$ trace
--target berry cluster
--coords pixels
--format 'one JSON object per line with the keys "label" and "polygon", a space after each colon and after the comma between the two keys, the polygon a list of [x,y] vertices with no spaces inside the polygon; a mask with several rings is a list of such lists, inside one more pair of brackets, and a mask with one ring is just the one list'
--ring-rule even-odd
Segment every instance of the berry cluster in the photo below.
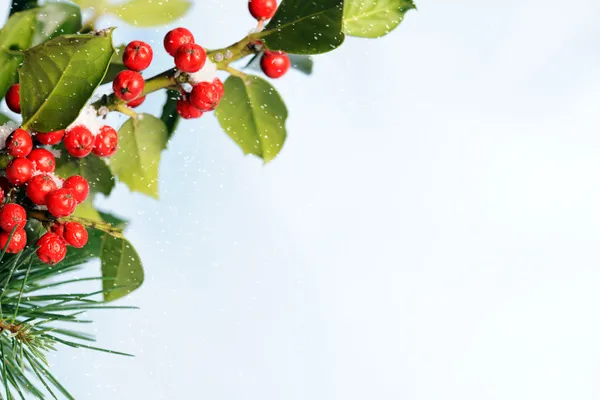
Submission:
{"label": "berry cluster", "polygon": [[[99,123],[94,107],[86,107],[75,122],[64,130],[52,132],[30,132],[20,127],[6,124],[0,128],[0,149],[11,159],[0,179],[0,243],[0,250],[7,246],[7,253],[18,253],[25,247],[27,240],[25,229],[28,217],[27,211],[47,210],[51,217],[44,223],[47,231],[37,242],[37,254],[42,263],[55,264],[64,259],[67,251],[67,245],[80,248],[87,244],[88,234],[84,226],[77,222],[60,222],[59,219],[72,215],[78,204],[86,200],[89,193],[89,183],[83,176],[75,175],[64,180],[55,174],[56,162],[55,156],[61,152],[51,147],[61,144],[70,155],[77,158],[87,157],[91,152],[100,157],[108,157],[116,152],[118,143],[118,134],[112,127]],[[14,112],[20,112],[19,84],[15,84],[9,89],[6,101],[9,108]]]}
{"label": "berry cluster", "polygon": [[128,107],[137,107],[143,103],[146,97],[142,95],[144,88],[144,79],[140,72],[149,67],[152,61],[153,55],[153,51],[150,45],[141,41],[132,41],[126,47],[123,53],[123,63],[127,69],[118,73],[113,82],[113,89],[116,96],[127,103]]}

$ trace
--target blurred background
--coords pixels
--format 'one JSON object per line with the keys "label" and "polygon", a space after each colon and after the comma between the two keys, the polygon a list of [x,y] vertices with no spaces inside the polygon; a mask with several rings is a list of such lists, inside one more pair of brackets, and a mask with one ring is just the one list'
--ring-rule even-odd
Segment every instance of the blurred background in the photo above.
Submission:
{"label": "blurred background", "polygon": [[[146,280],[142,288],[118,304],[140,306],[139,311],[108,311],[91,314],[100,346],[136,353],[136,359],[62,348],[50,361],[77,399],[343,400],[532,399],[597,399],[600,395],[600,317],[597,309],[600,302],[600,54],[598,48],[600,4],[593,1],[508,0],[498,3],[464,0],[458,2],[422,1],[397,30],[379,41],[349,38],[339,50],[315,58],[315,72],[309,79],[295,71],[275,83],[289,108],[288,140],[278,159],[264,167],[258,158],[244,157],[211,115],[181,124],[161,162],[161,202],[128,191],[124,186],[99,206],[131,219],[128,236],[145,262]],[[255,26],[244,1],[197,0],[191,13],[176,25],[190,27],[199,43],[211,49],[235,42]],[[161,43],[166,30],[118,28],[115,43],[139,39],[155,44],[156,58],[148,76],[171,66]],[[163,105],[164,95],[149,96],[143,109],[154,113]],[[92,264],[81,275],[96,275],[100,265]],[[119,22],[105,17],[99,24],[106,27]]]}

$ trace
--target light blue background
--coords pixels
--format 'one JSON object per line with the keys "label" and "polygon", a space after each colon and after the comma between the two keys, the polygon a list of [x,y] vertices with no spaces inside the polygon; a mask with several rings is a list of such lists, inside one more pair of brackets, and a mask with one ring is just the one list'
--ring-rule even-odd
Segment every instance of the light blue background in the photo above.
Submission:
{"label": "light blue background", "polygon": [[[600,251],[600,53],[598,49],[600,4],[586,0],[566,2],[534,0],[493,2],[465,1],[421,1],[398,30],[378,41],[349,38],[340,50],[315,58],[315,74],[309,78],[295,72],[276,82],[290,109],[289,138],[278,160],[266,166],[242,153],[222,132],[213,116],[181,124],[161,163],[161,202],[131,194],[122,186],[103,206],[133,219],[128,234],[144,260],[147,277],[143,287],[120,304],[138,304],[142,310],[93,313],[99,345],[136,353],[135,360],[77,350],[63,350],[50,360],[77,399],[344,400],[598,399],[600,395]],[[213,49],[234,42],[254,26],[244,1],[197,0],[193,11],[180,25],[191,27],[199,43]],[[156,41],[156,61],[149,75],[170,66],[159,42],[166,31],[119,29],[117,41],[139,39]],[[164,98],[156,94],[145,110],[157,112]],[[96,263],[84,273],[97,274]]]}

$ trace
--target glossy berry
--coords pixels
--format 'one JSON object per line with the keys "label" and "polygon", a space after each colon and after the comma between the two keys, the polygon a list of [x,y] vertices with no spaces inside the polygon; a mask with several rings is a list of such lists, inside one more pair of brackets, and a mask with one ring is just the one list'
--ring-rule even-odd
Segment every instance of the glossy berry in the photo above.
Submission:
{"label": "glossy berry", "polygon": [[78,125],[68,130],[65,135],[64,140],[64,144],[67,151],[73,156],[79,158],[87,156],[93,150],[95,139],[91,132],[84,126]]}
{"label": "glossy berry", "polygon": [[28,132],[23,129],[19,128],[12,133],[6,140],[6,147],[8,154],[14,157],[25,157],[31,152],[33,145],[32,141],[31,136]]}
{"label": "glossy berry", "polygon": [[106,125],[101,128],[100,132],[96,135],[95,139],[95,143],[93,151],[97,156],[104,157],[108,157],[112,155],[116,152],[118,145],[118,133],[111,127]]}
{"label": "glossy berry", "polygon": [[188,43],[180,46],[175,55],[175,64],[178,69],[184,72],[193,73],[199,71],[204,65],[206,61],[206,51],[200,46],[193,43]]}
{"label": "glossy berry", "polygon": [[140,41],[131,41],[126,47],[123,54],[123,62],[126,68],[135,71],[142,71],[146,69],[151,63],[153,57],[153,53],[152,49],[150,45],[144,42]]}
{"label": "glossy berry", "polygon": [[258,20],[262,20],[271,19],[274,15],[277,10],[277,4],[276,0],[250,0],[248,4],[250,13],[254,18]]}
{"label": "glossy berry", "polygon": [[53,216],[58,218],[63,217],[69,216],[74,212],[77,205],[77,202],[71,190],[63,187],[54,191],[50,193],[46,196],[46,206],[48,210]]}
{"label": "glossy berry", "polygon": [[9,163],[6,169],[6,176],[11,184],[17,186],[23,185],[29,181],[33,174],[33,163],[26,158],[16,158]]}
{"label": "glossy berry", "polygon": [[164,41],[164,45],[165,49],[170,55],[174,57],[176,53],[180,46],[186,44],[195,43],[194,38],[192,33],[188,30],[184,28],[180,27],[172,30],[165,35]]}
{"label": "glossy berry", "polygon": [[56,165],[55,157],[48,149],[38,148],[31,151],[31,153],[26,157],[32,162],[34,167],[37,171],[44,172],[54,172]]}
{"label": "glossy berry", "polygon": [[8,90],[5,97],[8,108],[15,113],[21,113],[20,96],[20,84],[13,84]]}
{"label": "glossy berry", "polygon": [[7,232],[11,232],[15,226],[19,229],[23,229],[25,226],[27,221],[27,217],[25,209],[20,205],[13,203],[8,203],[0,208],[0,228]]}
{"label": "glossy berry", "polygon": [[75,222],[65,222],[63,232],[63,237],[67,244],[77,248],[81,248],[85,246],[88,240],[88,233],[84,226],[79,223]]}
{"label": "glossy berry", "polygon": [[265,51],[265,52],[261,59],[261,68],[264,73],[269,77],[274,79],[279,78],[286,74],[291,66],[290,60],[286,53],[279,51]]}
{"label": "glossy berry", "polygon": [[36,205],[46,205],[46,196],[53,191],[57,190],[57,185],[53,178],[47,174],[40,174],[35,176],[30,179],[27,185],[26,192],[27,197]]}
{"label": "glossy berry", "polygon": [[199,110],[192,105],[189,100],[179,99],[176,104],[176,108],[178,113],[182,118],[187,119],[193,119],[201,117],[203,114],[203,112]]}
{"label": "glossy berry", "polygon": [[129,70],[125,70],[118,73],[113,82],[113,91],[117,97],[125,101],[130,101],[135,99],[140,96],[144,88],[144,80],[142,76],[139,72]]}
{"label": "glossy berry", "polygon": [[58,263],[64,259],[67,251],[66,244],[63,238],[55,234],[56,233],[47,232],[37,242],[38,249],[36,253],[39,259],[44,263],[53,265]]}
{"label": "glossy berry", "polygon": [[86,200],[89,193],[89,184],[87,180],[83,177],[78,175],[74,175],[66,179],[63,183],[63,188],[70,190],[77,203],[81,203]]}
{"label": "glossy berry", "polygon": [[145,101],[146,97],[147,96],[141,96],[127,103],[127,107],[128,106],[131,108],[135,108],[141,105]]}
{"label": "glossy berry", "polygon": [[193,88],[190,97],[190,101],[192,105],[201,111],[205,112],[214,110],[218,104],[223,94],[222,85],[221,81],[217,78],[215,80],[218,84],[207,82],[201,82]]}
{"label": "glossy berry", "polygon": [[[18,253],[24,249],[27,242],[27,238],[26,233],[24,229],[17,229],[14,233],[7,248],[6,252],[10,254],[14,254]],[[12,232],[1,231],[0,234],[0,250],[3,250],[6,246],[9,238]]]}
{"label": "glossy berry", "polygon": [[37,133],[34,138],[40,143],[46,145],[54,145],[59,144],[62,140],[65,134],[65,130],[61,130],[52,132],[44,133]]}

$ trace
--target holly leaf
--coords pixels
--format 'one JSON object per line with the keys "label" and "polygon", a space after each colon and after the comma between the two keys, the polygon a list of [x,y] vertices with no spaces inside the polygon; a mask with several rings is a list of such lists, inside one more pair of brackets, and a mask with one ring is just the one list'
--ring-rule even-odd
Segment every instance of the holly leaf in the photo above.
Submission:
{"label": "holly leaf", "polygon": [[168,133],[165,124],[159,119],[149,114],[140,114],[141,119],[128,119],[119,131],[119,148],[110,161],[110,168],[117,177],[133,191],[143,193],[157,199],[159,195],[158,184],[158,175],[161,152],[166,146],[168,139]]}
{"label": "holly leaf", "polygon": [[346,1],[344,6],[343,25],[344,33],[353,36],[368,38],[377,38],[386,35],[398,26],[403,20],[406,12],[417,7],[412,0],[363,0],[359,1]]}
{"label": "holly leaf", "polygon": [[225,131],[241,148],[245,154],[253,154],[262,158],[266,163],[274,159],[282,148],[286,138],[286,131],[285,124],[288,114],[285,104],[273,86],[268,82],[256,76],[248,76],[245,81],[239,77],[231,76],[225,81],[225,94],[216,110],[216,114],[221,126]]}
{"label": "holly leaf", "polygon": [[283,0],[274,16],[263,31],[257,34],[268,49],[284,51],[293,54],[318,54],[328,52],[340,46],[344,40],[344,33],[342,32],[343,0]]}
{"label": "holly leaf", "polygon": [[89,34],[60,36],[45,43],[24,51],[23,66],[19,69],[21,106],[24,127],[41,132],[48,132],[64,129],[74,121],[104,77],[114,51],[112,44],[112,30],[106,30],[101,35]]}
{"label": "holly leaf", "polygon": [[184,16],[191,6],[191,2],[187,0],[153,1],[142,0],[130,0],[123,3],[112,5],[108,7],[108,12],[116,15],[129,24],[141,27],[150,27],[164,25],[172,22]]}
{"label": "holly leaf", "polygon": [[35,45],[40,44],[48,40],[60,35],[77,33],[82,27],[82,18],[80,9],[77,6],[65,3],[48,3],[43,6],[35,9],[37,21],[33,43]]}
{"label": "holly leaf", "polygon": [[167,130],[169,140],[175,131],[178,124],[180,120],[180,117],[177,111],[176,105],[179,98],[179,93],[175,90],[167,90],[167,98],[162,110],[161,119],[165,125]]}
{"label": "holly leaf", "polygon": [[63,155],[56,160],[57,164],[56,170],[56,174],[65,179],[74,175],[81,175],[88,181],[91,193],[101,193],[108,197],[115,185],[114,178],[110,169],[102,159],[93,154],[91,154],[84,158],[77,158],[70,156],[63,149]]}
{"label": "holly leaf", "polygon": [[7,116],[1,113],[0,114],[0,125],[2,125],[8,122],[12,120]]}
{"label": "holly leaf", "polygon": [[142,264],[139,256],[129,241],[125,239],[111,236],[103,233],[100,253],[102,274],[103,278],[108,278],[103,281],[104,299],[107,302],[116,300],[127,295],[140,286],[144,279],[144,273]]}
{"label": "holly leaf", "polygon": [[122,229],[125,229],[128,223],[128,221],[122,218],[111,213],[105,212],[99,210],[98,212],[102,219],[106,222],[110,224],[114,227]]}
{"label": "holly leaf", "polygon": [[[290,54],[288,56],[290,60],[292,68],[293,68],[307,75],[311,75],[313,68],[313,60],[311,56]],[[245,68],[254,70],[262,72],[262,69],[260,65],[262,55],[265,53],[261,52],[253,56],[251,60],[248,63]]]}
{"label": "holly leaf", "polygon": [[28,11],[15,13],[11,16],[6,24],[0,31],[0,99],[4,97],[9,87],[13,84],[17,83],[18,79],[17,69],[23,60],[23,56],[15,51],[26,49],[30,46],[33,39],[35,28],[35,14]]}
{"label": "holly leaf", "polygon": [[116,48],[115,47],[115,52],[112,57],[109,66],[108,70],[101,84],[105,84],[113,82],[117,74],[126,68],[123,62],[123,53],[126,45],[122,45]]}

